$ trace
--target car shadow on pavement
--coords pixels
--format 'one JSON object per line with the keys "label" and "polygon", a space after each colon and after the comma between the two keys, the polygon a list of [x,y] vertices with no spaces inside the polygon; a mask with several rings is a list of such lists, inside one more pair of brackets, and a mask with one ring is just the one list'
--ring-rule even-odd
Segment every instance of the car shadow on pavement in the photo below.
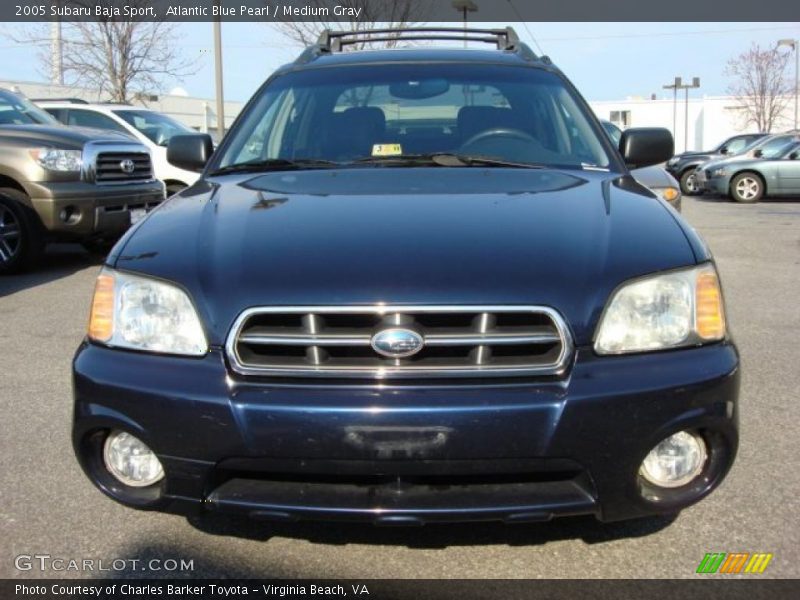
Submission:
{"label": "car shadow on pavement", "polygon": [[101,265],[104,257],[87,252],[82,246],[75,244],[54,244],[47,248],[38,265],[26,272],[16,275],[0,276],[0,298],[27,289],[36,287],[70,275],[86,268]]}
{"label": "car shadow on pavement", "polygon": [[666,528],[676,520],[677,515],[644,518],[612,523],[603,523],[591,516],[563,518],[548,522],[510,525],[492,522],[464,524],[432,524],[421,527],[381,527],[360,523],[314,522],[283,523],[259,521],[237,516],[210,514],[187,518],[188,524],[204,533],[260,541],[266,541],[274,537],[300,539],[315,543],[338,545],[355,544],[395,545],[413,548],[436,549],[451,546],[493,545],[525,546],[539,545],[554,541],[580,539],[589,545],[622,539],[648,536]]}

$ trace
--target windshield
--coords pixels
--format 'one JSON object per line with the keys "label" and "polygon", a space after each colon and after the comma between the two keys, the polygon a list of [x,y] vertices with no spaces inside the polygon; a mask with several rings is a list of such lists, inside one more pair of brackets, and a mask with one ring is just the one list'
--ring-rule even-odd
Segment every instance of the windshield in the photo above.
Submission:
{"label": "windshield", "polygon": [[622,135],[622,131],[619,127],[612,123],[608,121],[601,121],[601,125],[612,140],[615,145],[619,145]]}
{"label": "windshield", "polygon": [[604,135],[592,125],[589,116],[558,75],[538,69],[489,65],[396,64],[375,66],[353,66],[303,70],[278,77],[257,97],[231,133],[216,169],[249,163],[285,161],[326,161],[329,167],[346,163],[402,165],[402,157],[416,157],[447,153],[516,163],[573,168],[608,167],[610,159],[598,136]]}
{"label": "windshield", "polygon": [[196,133],[191,128],[163,114],[151,111],[137,110],[115,110],[114,113],[136,129],[157,145],[163,146],[167,146],[170,140],[174,135],[192,133]]}
{"label": "windshield", "polygon": [[0,89],[0,125],[21,125],[34,124],[59,125],[58,121],[50,115],[26,99],[15,94]]}

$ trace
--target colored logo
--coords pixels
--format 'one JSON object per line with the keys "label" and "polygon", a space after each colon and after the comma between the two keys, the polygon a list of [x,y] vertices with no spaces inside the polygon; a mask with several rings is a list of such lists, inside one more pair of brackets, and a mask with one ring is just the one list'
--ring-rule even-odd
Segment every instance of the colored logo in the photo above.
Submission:
{"label": "colored logo", "polygon": [[701,574],[737,574],[741,573],[756,574],[760,574],[764,572],[773,557],[772,553],[706,553],[704,557],[697,568],[696,573]]}

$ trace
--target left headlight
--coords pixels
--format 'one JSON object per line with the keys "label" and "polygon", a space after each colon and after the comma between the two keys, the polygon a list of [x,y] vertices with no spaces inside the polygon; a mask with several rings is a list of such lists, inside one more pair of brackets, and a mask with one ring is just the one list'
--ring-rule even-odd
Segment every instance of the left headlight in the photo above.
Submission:
{"label": "left headlight", "polygon": [[670,272],[638,279],[623,285],[614,293],[603,314],[595,338],[595,351],[599,354],[617,354],[648,351],[702,344],[723,339],[726,334],[726,328],[722,296],[718,276],[711,263],[694,268]]}
{"label": "left headlight", "polygon": [[34,161],[43,168],[50,171],[69,172],[77,172],[81,170],[82,162],[82,151],[51,148],[37,148],[30,150],[30,154]]}
{"label": "left headlight", "polygon": [[141,276],[115,271],[107,268],[102,270],[97,279],[91,310],[88,335],[91,340],[110,346],[129,349],[179,355],[200,356],[207,352],[208,346],[201,322],[189,297],[184,291],[174,284]]}

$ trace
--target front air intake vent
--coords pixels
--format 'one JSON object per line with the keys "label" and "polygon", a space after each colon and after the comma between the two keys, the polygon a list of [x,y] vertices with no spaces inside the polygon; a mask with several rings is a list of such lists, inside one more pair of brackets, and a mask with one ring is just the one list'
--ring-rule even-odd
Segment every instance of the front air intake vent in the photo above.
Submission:
{"label": "front air intake vent", "polygon": [[379,306],[317,307],[263,307],[246,310],[237,320],[228,338],[227,353],[234,371],[244,375],[287,377],[340,377],[377,379],[431,377],[500,377],[561,375],[573,349],[565,323],[558,313],[547,307],[521,306]]}

